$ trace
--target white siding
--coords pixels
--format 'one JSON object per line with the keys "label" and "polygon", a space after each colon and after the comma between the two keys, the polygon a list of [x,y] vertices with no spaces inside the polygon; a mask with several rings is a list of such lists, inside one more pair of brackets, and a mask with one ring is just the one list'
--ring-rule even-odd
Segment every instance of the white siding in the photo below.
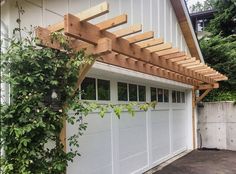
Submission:
{"label": "white siding", "polygon": [[[183,51],[187,51],[189,54],[188,48],[182,34],[182,32],[179,26],[173,9],[169,0],[107,0],[110,5],[110,12],[107,14],[90,21],[94,23],[102,22],[101,21],[124,13],[128,14],[128,23],[116,28],[121,28],[126,27],[132,24],[143,24],[143,31],[153,30],[156,37],[163,37],[166,42],[172,42],[174,46],[178,47]],[[69,12],[75,14],[90,7],[99,4],[105,0],[35,0],[21,0],[20,3],[25,11],[24,15],[22,17],[22,22],[23,26],[29,27],[30,25],[37,26],[47,26],[63,19],[63,15]],[[16,26],[15,20],[17,16],[15,5],[15,1],[8,1],[10,4],[9,8],[11,12],[10,17],[6,23],[9,23],[10,31]]]}

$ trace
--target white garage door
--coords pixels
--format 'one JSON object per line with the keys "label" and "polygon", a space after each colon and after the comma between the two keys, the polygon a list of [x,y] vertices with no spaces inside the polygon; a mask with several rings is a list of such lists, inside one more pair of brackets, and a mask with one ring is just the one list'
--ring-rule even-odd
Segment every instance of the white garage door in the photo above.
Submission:
{"label": "white garage door", "polygon": [[[159,100],[157,107],[146,112],[137,110],[135,116],[133,117],[124,111],[118,120],[112,112],[106,114],[104,118],[100,118],[96,112],[88,115],[83,121],[88,123],[88,128],[84,135],[79,139],[80,145],[79,150],[82,156],[75,159],[69,166],[67,172],[69,174],[118,174],[141,173],[155,166],[181,152],[187,150],[187,142],[188,136],[186,133],[188,128],[187,125],[190,115],[187,116],[186,107],[186,95],[187,93],[185,89],[172,89],[167,87],[163,84],[161,85],[157,82],[151,82],[143,80],[141,84],[139,80],[132,79],[132,81],[126,80],[116,77],[112,78],[89,77],[82,86],[85,90],[89,89],[96,94],[84,96],[84,99],[89,99],[104,103],[110,102],[115,103],[126,103],[130,101],[144,101]],[[69,125],[67,127],[67,135],[68,137],[76,131],[76,128]],[[102,101],[98,99],[108,99],[109,101]]]}

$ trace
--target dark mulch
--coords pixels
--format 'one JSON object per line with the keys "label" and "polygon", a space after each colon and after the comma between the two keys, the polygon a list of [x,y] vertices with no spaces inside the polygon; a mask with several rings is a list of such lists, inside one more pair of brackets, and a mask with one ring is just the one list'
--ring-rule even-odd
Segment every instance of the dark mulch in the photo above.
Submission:
{"label": "dark mulch", "polygon": [[165,167],[160,171],[159,171],[154,174],[236,174],[236,151],[232,151],[222,150],[218,151],[206,150],[202,151],[200,150],[196,150],[194,151],[193,151],[187,155],[175,161],[169,165]]}

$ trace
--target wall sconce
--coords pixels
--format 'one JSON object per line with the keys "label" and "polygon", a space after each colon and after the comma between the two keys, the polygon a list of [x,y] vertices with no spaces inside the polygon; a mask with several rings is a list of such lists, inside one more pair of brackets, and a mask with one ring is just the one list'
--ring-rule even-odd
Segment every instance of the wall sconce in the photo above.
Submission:
{"label": "wall sconce", "polygon": [[53,111],[59,111],[61,108],[61,96],[59,90],[55,89],[52,89],[47,95],[45,98],[45,105],[52,108]]}

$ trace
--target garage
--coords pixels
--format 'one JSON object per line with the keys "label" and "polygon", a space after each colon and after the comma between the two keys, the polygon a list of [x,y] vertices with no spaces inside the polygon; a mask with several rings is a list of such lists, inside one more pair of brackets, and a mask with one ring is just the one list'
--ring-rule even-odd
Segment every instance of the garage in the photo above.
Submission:
{"label": "garage", "polygon": [[[141,173],[184,151],[190,149],[192,145],[191,123],[192,119],[187,108],[187,101],[191,100],[191,90],[190,86],[174,82],[173,88],[173,81],[153,77],[140,73],[133,74],[132,71],[101,63],[96,63],[81,85],[82,90],[86,90],[87,97],[92,100],[87,101],[96,101],[102,104],[114,103],[118,104],[130,102],[143,102],[158,101],[155,109],[150,109],[146,112],[138,109],[133,117],[127,112],[123,111],[119,120],[113,112],[107,112],[103,119],[95,112],[88,115],[83,121],[89,124],[86,132],[80,139],[80,144],[79,151],[82,155],[68,166],[68,173],[87,173],[85,174],[101,173],[105,174],[118,173],[126,174],[131,173]],[[74,133],[76,129],[68,124],[67,133],[68,137]],[[99,94],[99,91],[105,91],[109,91],[106,96]],[[109,87],[104,85],[104,81],[108,81]],[[103,87],[98,83],[103,80]],[[90,95],[88,89],[95,93]],[[107,100],[100,100],[102,96]],[[87,99],[83,95],[80,97]],[[90,89],[93,85],[93,90]]]}
{"label": "garage", "polygon": [[[92,112],[86,117],[79,118],[81,122],[89,124],[83,135],[79,135],[79,145],[78,149],[81,156],[77,156],[68,166],[65,173],[72,174],[119,174],[142,173],[171,158],[185,151],[187,152],[196,148],[196,104],[213,89],[219,87],[218,81],[227,80],[227,77],[206,65],[190,22],[189,15],[184,0],[108,0],[104,2],[100,0],[89,0],[85,1],[63,0],[58,1],[42,0],[35,1],[29,0],[21,0],[21,5],[25,12],[20,19],[22,27],[36,26],[35,34],[39,40],[38,45],[65,53],[65,41],[68,41],[69,52],[66,52],[71,57],[71,51],[77,53],[83,50],[85,54],[78,64],[78,75],[76,79],[75,91],[81,90],[80,97],[81,101],[90,101],[105,105],[110,103],[118,105],[133,102],[141,103],[157,101],[156,107],[145,112],[135,107],[135,114],[133,117],[124,109],[119,119],[112,110],[106,112],[102,119],[96,110]],[[66,123],[66,115],[60,118],[61,128],[56,136],[60,146],[60,151],[67,155],[70,150],[69,138],[77,132],[78,127]],[[11,32],[19,24],[15,23],[18,12],[14,1],[4,1],[3,16],[1,23],[7,26],[3,33]],[[55,31],[62,38],[53,41],[52,37]],[[6,84],[3,91],[5,96],[9,97],[9,90]],[[200,97],[196,95],[199,90],[204,90]],[[85,58],[92,56],[91,61]],[[72,110],[68,115],[73,115]],[[64,167],[68,165],[66,160]]]}

